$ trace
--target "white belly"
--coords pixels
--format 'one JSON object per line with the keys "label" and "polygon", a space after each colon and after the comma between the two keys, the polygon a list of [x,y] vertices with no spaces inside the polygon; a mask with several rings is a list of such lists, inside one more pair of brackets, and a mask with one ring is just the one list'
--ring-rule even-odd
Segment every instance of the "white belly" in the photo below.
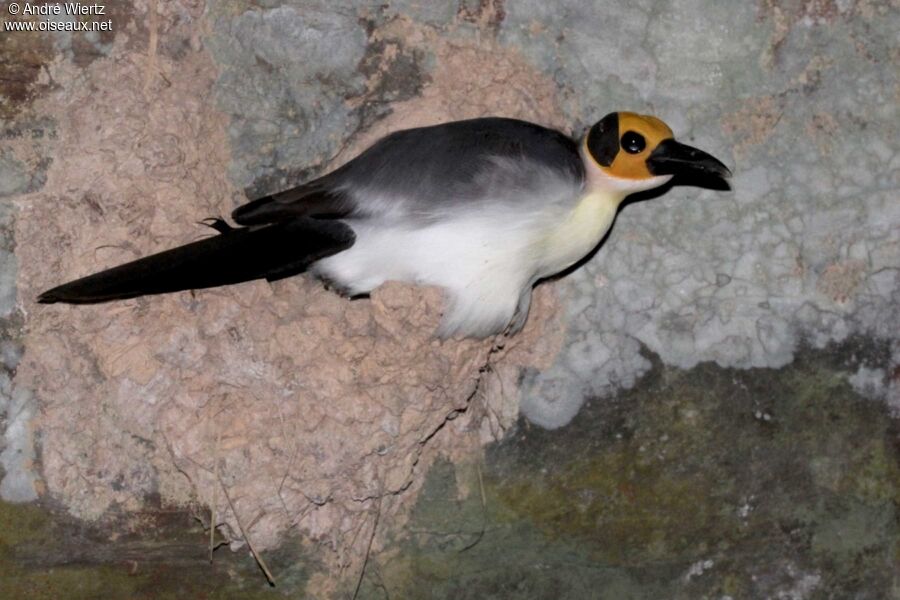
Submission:
{"label": "white belly", "polygon": [[519,229],[498,230],[496,221],[475,217],[435,223],[419,228],[368,222],[349,222],[358,237],[350,249],[317,262],[313,270],[340,285],[352,294],[365,294],[387,281],[400,281],[444,287],[448,293],[448,305],[440,334],[486,335],[504,327],[512,317],[522,290],[529,284],[533,259],[529,260],[530,235]]}
{"label": "white belly", "polygon": [[508,211],[494,213],[480,212],[412,227],[381,221],[347,221],[357,235],[355,244],[347,250],[317,262],[314,271],[341,286],[354,295],[367,293],[387,281],[400,281],[444,287],[448,293],[448,304],[440,334],[487,335],[503,329],[513,316],[522,293],[530,293],[530,287],[536,279],[554,274],[577,262],[599,242],[614,219],[616,205],[597,195],[587,195],[571,211],[524,214]]}

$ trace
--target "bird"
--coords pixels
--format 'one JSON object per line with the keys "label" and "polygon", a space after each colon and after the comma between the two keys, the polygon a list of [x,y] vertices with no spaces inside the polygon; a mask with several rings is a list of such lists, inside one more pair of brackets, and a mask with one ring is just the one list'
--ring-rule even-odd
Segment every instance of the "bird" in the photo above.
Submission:
{"label": "bird", "polygon": [[437,337],[484,338],[498,334],[515,335],[527,322],[533,287],[540,281],[563,272],[591,253],[606,235],[625,197],[666,185],[674,176],[725,181],[732,173],[721,161],[701,150],[676,141],[671,128],[655,116],[619,111],[606,114],[579,138],[531,122],[503,117],[482,117],[396,131],[386,135],[341,167],[293,188],[255,199],[238,207],[230,214],[235,226],[216,216],[202,222],[217,231],[212,236],[92,274],[47,290],[36,299],[41,303],[85,304],[225,285],[258,279],[273,281],[309,272],[346,297],[363,297],[388,280],[442,287],[446,301]]}

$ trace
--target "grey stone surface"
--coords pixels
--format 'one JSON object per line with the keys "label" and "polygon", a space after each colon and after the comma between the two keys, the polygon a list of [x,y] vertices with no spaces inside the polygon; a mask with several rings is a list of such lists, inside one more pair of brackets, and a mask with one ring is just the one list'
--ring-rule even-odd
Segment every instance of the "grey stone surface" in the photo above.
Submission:
{"label": "grey stone surface", "polygon": [[522,408],[532,421],[550,427],[563,425],[584,399],[632,384],[648,366],[638,349],[645,345],[672,365],[687,368],[706,360],[733,367],[784,367],[804,338],[819,347],[857,332],[895,341],[900,335],[900,154],[898,147],[897,56],[890,48],[900,22],[895,4],[717,3],[693,1],[662,3],[510,3],[502,36],[554,75],[566,91],[573,122],[589,123],[611,109],[627,108],[651,112],[669,122],[679,138],[709,150],[735,168],[732,194],[677,187],[663,197],[626,206],[601,252],[565,282],[575,291],[569,306],[570,342],[558,365],[533,379]]}
{"label": "grey stone surface", "polygon": [[[9,196],[22,193],[28,190],[31,179],[28,174],[26,165],[14,158],[11,153],[5,152],[0,153],[0,197]],[[8,212],[9,208],[4,209]]]}
{"label": "grey stone surface", "polygon": [[451,2],[441,2],[429,0],[393,0],[382,4],[385,17],[404,16],[410,17],[416,21],[435,26],[445,26],[451,23],[456,15],[458,8],[457,3]]}
{"label": "grey stone surface", "polygon": [[0,414],[5,422],[5,429],[0,452],[0,465],[4,474],[0,484],[0,498],[9,502],[28,502],[38,499],[36,484],[39,478],[33,467],[36,457],[35,447],[32,439],[31,422],[35,415],[37,406],[33,396],[24,388],[13,388],[6,372],[0,372]]}
{"label": "grey stone surface", "polygon": [[358,125],[358,118],[343,99],[363,92],[364,76],[357,70],[366,50],[366,35],[355,8],[346,4],[297,2],[281,4],[268,10],[248,10],[235,15],[221,5],[210,7],[214,25],[208,43],[221,69],[217,86],[217,101],[230,120],[234,180],[253,195],[271,192],[302,180],[310,175],[309,169],[331,157]]}
{"label": "grey stone surface", "polygon": [[36,453],[33,441],[31,419],[35,416],[36,405],[32,396],[25,390],[14,388],[11,378],[21,358],[22,350],[19,340],[21,325],[21,315],[17,307],[16,286],[17,264],[12,236],[13,207],[4,196],[27,192],[43,183],[43,173],[29,174],[25,165],[6,154],[0,153],[0,499],[13,502],[27,502],[37,499],[36,483],[39,478],[34,468]]}

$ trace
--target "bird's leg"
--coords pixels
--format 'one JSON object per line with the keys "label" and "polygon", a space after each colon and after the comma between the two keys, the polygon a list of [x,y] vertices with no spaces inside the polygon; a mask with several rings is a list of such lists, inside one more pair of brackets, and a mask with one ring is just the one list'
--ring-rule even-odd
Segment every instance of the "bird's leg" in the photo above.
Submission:
{"label": "bird's leg", "polygon": [[226,233],[235,229],[231,226],[223,219],[220,217],[209,217],[199,222],[198,223],[216,230],[221,234]]}
{"label": "bird's leg", "polygon": [[516,310],[512,319],[506,329],[505,336],[511,336],[517,334],[525,325],[529,313],[532,296],[532,287],[528,286],[522,293],[519,298]]}

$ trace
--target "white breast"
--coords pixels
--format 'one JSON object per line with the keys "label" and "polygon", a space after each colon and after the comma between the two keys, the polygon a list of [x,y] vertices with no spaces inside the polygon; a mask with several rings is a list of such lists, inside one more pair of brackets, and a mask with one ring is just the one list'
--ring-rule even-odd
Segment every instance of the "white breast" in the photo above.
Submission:
{"label": "white breast", "polygon": [[611,226],[614,220],[620,200],[620,196],[601,192],[592,192],[583,196],[572,211],[544,235],[541,241],[541,264],[540,277],[546,277],[564,270],[588,254],[599,242]]}

